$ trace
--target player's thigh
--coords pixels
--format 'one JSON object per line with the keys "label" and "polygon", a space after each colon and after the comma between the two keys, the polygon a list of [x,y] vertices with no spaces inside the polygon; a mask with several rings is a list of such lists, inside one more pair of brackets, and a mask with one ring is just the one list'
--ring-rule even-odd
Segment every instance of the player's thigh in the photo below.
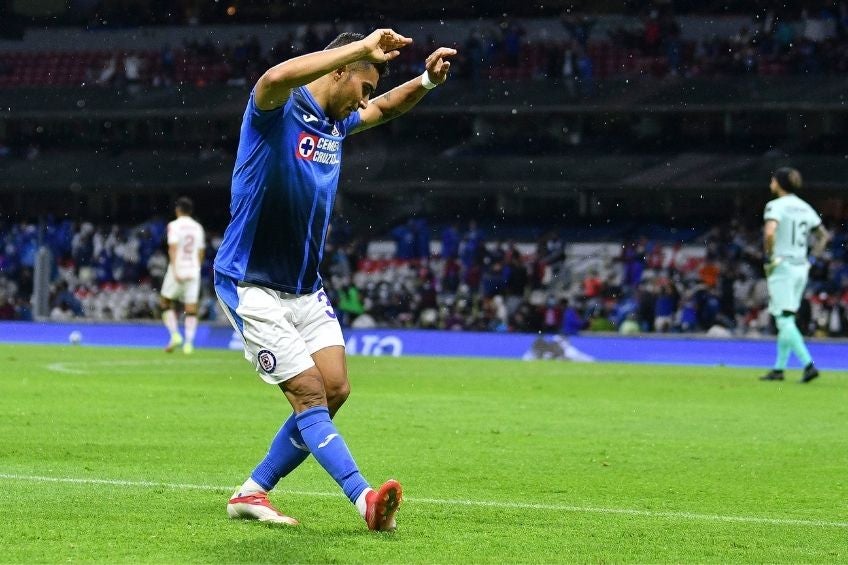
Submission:
{"label": "player's thigh", "polygon": [[332,346],[339,346],[344,347],[344,339],[337,317],[326,293],[322,289],[315,293],[299,297],[294,302],[294,306],[297,328],[305,341],[310,354]]}
{"label": "player's thigh", "polygon": [[795,265],[784,263],[776,268],[774,273],[768,279],[770,299],[769,311],[774,315],[779,315],[785,312],[797,312],[806,286],[808,269],[807,265]]}
{"label": "player's thigh", "polygon": [[343,335],[335,313],[325,293],[321,291],[297,299],[297,329],[303,338],[314,361],[324,378],[328,398],[339,397],[342,403],[349,393],[349,387]]}
{"label": "player's thigh", "polygon": [[350,387],[346,363],[345,351],[344,347],[336,345],[318,350],[311,355],[314,362],[322,376],[328,404],[334,413],[347,399],[350,393]]}
{"label": "player's thigh", "polygon": [[182,293],[186,311],[190,313],[196,313],[200,294],[201,279],[198,277],[184,281],[182,284],[183,288]]}
{"label": "player's thigh", "polygon": [[793,301],[795,305],[795,312],[799,308],[808,282],[809,267],[808,263],[803,265],[794,266],[793,289]]}
{"label": "player's thigh", "polygon": [[180,284],[176,279],[172,270],[173,269],[168,268],[163,279],[160,295],[164,298],[170,301],[179,300],[182,294],[182,289]]}

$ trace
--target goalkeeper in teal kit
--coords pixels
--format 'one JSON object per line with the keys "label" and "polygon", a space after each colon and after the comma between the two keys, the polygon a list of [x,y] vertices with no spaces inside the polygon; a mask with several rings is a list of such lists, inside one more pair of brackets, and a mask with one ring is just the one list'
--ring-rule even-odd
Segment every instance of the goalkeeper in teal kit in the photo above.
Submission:
{"label": "goalkeeper in teal kit", "polygon": [[790,353],[794,353],[804,367],[801,383],[807,383],[818,377],[819,373],[804,342],[803,337],[796,324],[795,317],[807,283],[810,264],[808,260],[808,240],[811,233],[816,239],[812,255],[820,256],[831,236],[824,227],[818,214],[810,205],[794,194],[802,187],[801,175],[797,170],[790,168],[779,168],[771,178],[770,191],[777,197],[767,203],[764,213],[764,237],[765,267],[770,301],[769,310],[775,319],[778,332],[776,361],[773,369],[760,379],[767,381],[782,381]]}

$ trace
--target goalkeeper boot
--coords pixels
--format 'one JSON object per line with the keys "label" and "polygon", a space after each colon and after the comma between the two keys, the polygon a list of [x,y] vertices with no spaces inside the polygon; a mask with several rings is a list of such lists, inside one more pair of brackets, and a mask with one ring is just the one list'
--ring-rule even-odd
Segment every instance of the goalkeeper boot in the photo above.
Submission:
{"label": "goalkeeper boot", "polygon": [[227,507],[227,513],[230,518],[237,519],[259,520],[261,522],[283,524],[293,526],[300,525],[296,519],[282,513],[271,504],[265,492],[255,492],[243,495],[237,492],[233,496],[228,502]]}
{"label": "goalkeeper boot", "polygon": [[802,378],[800,382],[803,383],[808,383],[813,380],[819,377],[819,371],[811,361],[804,369]]}
{"label": "goalkeeper boot", "polygon": [[377,491],[369,490],[366,494],[366,504],[365,519],[369,529],[376,531],[392,531],[396,529],[396,524],[395,517],[402,499],[402,488],[399,482],[393,479],[389,479]]}
{"label": "goalkeeper boot", "polygon": [[761,381],[784,381],[784,372],[781,370],[771,370],[770,372],[760,378]]}

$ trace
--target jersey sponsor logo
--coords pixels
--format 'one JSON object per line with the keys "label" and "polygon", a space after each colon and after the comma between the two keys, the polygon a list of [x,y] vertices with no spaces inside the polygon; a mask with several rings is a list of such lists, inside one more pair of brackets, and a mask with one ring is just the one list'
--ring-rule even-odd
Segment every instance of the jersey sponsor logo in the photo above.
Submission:
{"label": "jersey sponsor logo", "polygon": [[340,132],[337,126],[338,125],[334,125],[332,131],[332,135],[337,136],[341,135],[340,134]]}
{"label": "jersey sponsor logo", "polygon": [[296,150],[296,156],[301,159],[329,165],[336,165],[340,163],[339,152],[341,145],[340,141],[314,135],[305,132],[301,132],[298,138]]}
{"label": "jersey sponsor logo", "polygon": [[304,122],[308,123],[311,122],[315,122],[319,121],[319,118],[307,113],[305,113],[302,115]]}
{"label": "jersey sponsor logo", "polygon": [[276,367],[277,362],[276,358],[272,352],[268,350],[260,350],[257,355],[258,362],[260,366],[264,372],[269,373],[273,372]]}

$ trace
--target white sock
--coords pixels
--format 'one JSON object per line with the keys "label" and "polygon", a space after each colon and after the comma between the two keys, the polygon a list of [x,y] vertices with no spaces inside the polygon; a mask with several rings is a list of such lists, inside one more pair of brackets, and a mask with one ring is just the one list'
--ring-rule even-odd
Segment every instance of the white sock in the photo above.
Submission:
{"label": "white sock", "polygon": [[244,496],[249,494],[253,494],[259,492],[266,492],[266,490],[260,485],[251,478],[248,478],[243,484],[237,491],[238,496]]}
{"label": "white sock", "polygon": [[196,332],[198,320],[196,315],[186,315],[185,320],[185,332],[186,342],[189,344],[193,344],[194,339]]}
{"label": "white sock", "polygon": [[367,488],[360,494],[355,503],[355,507],[362,517],[365,518],[367,508],[366,497],[368,493],[374,490],[370,488]]}
{"label": "white sock", "polygon": [[162,313],[162,318],[165,325],[169,332],[172,336],[178,333],[177,320],[176,314],[174,310],[169,308]]}

